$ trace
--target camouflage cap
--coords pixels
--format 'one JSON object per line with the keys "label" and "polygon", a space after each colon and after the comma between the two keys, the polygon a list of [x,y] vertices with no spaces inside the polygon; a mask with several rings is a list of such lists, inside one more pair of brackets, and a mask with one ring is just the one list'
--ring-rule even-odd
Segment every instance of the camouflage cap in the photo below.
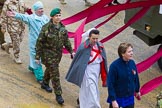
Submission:
{"label": "camouflage cap", "polygon": [[55,8],[51,11],[50,16],[52,17],[56,15],[56,14],[60,14],[61,10],[60,8]]}

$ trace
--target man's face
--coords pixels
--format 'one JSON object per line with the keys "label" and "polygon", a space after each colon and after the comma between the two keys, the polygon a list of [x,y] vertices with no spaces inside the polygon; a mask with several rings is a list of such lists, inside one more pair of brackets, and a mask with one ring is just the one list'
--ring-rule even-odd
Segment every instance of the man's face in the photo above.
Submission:
{"label": "man's face", "polygon": [[57,14],[53,16],[52,19],[54,24],[58,24],[61,20],[61,14]]}
{"label": "man's face", "polygon": [[42,16],[44,12],[43,8],[41,8],[35,11],[35,13],[36,15],[41,16]]}
{"label": "man's face", "polygon": [[90,39],[90,43],[92,46],[95,45],[98,40],[99,34],[90,34],[92,35],[88,38]]}

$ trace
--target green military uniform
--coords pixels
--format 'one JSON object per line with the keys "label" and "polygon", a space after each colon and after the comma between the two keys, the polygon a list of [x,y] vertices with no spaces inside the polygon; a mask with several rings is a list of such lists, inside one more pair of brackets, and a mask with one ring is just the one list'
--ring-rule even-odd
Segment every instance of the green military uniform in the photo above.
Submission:
{"label": "green military uniform", "polygon": [[52,18],[49,23],[45,24],[42,28],[41,32],[37,40],[36,47],[36,59],[39,60],[41,59],[42,63],[46,66],[45,74],[44,77],[43,82],[48,85],[51,78],[53,88],[56,95],[61,95],[62,93],[62,91],[60,83],[59,67],[59,63],[60,63],[62,56],[62,51],[64,46],[72,55],[72,49],[71,44],[68,38],[67,31],[65,28],[65,27],[61,22],[57,25],[53,25]]}
{"label": "green military uniform", "polygon": [[[3,32],[2,34],[1,28],[1,24],[0,26],[0,44],[2,49],[4,49],[2,46],[3,43],[5,43],[4,34]],[[4,3],[6,0],[0,0],[0,14],[1,14]]]}

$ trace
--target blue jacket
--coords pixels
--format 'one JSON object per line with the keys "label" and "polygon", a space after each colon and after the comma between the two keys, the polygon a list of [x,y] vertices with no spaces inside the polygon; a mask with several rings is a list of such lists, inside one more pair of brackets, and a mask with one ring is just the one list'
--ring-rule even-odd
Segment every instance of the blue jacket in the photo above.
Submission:
{"label": "blue jacket", "polygon": [[110,66],[107,80],[108,86],[108,94],[109,92],[108,100],[113,101],[117,99],[115,98],[121,98],[133,96],[135,92],[139,92],[140,87],[138,74],[135,62],[132,60],[127,61],[127,62],[122,59],[123,58],[119,58],[113,62]]}
{"label": "blue jacket", "polygon": [[27,24],[29,29],[29,43],[30,53],[34,54],[35,56],[35,49],[36,41],[38,37],[41,30],[42,26],[48,22],[49,22],[49,19],[46,15],[38,16],[35,14],[28,15],[19,13],[16,13],[16,14],[15,18],[20,20]]}
{"label": "blue jacket", "polygon": [[[73,60],[66,76],[66,80],[81,87],[81,85],[85,72],[85,70],[88,64],[90,56],[91,50],[92,49],[89,42],[89,39],[86,40],[86,41],[79,46],[78,51],[77,51]],[[99,48],[100,52],[101,50],[101,55],[103,59],[104,62],[102,66],[104,68],[101,68],[101,72],[103,69],[103,74],[104,74],[104,71],[106,75],[103,75],[101,73],[101,75],[103,83],[103,86],[105,86],[104,84],[106,84],[106,77],[108,76],[106,76],[108,71],[107,66],[107,59],[105,49],[104,49],[102,44],[99,41],[97,44]]]}

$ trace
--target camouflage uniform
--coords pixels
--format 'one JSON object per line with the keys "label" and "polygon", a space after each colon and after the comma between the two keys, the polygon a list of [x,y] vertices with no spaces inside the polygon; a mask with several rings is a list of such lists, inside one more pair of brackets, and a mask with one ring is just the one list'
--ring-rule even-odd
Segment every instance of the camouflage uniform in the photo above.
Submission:
{"label": "camouflage uniform", "polygon": [[157,103],[156,108],[162,108],[162,90],[161,92],[158,96],[157,94]]}
{"label": "camouflage uniform", "polygon": [[52,22],[52,20],[49,21],[51,22],[49,22],[43,26],[40,34],[37,41],[36,46],[36,59],[39,60],[41,59],[42,63],[46,66],[45,74],[43,80],[43,81],[45,84],[49,84],[50,78],[52,82],[52,85],[54,89],[56,95],[61,95],[62,93],[62,91],[60,83],[59,64],[62,57],[62,51],[64,46],[72,55],[72,49],[71,44],[68,38],[67,31],[65,28],[65,27],[60,21],[59,26],[54,25]]}
{"label": "camouflage uniform", "polygon": [[[2,44],[5,43],[4,34],[3,32],[2,34],[1,28],[1,24],[0,27],[0,44],[2,49],[3,49]],[[1,14],[4,3],[6,0],[0,0],[0,14]]]}
{"label": "camouflage uniform", "polygon": [[3,8],[1,15],[2,19],[1,17],[2,28],[5,29],[7,28],[7,30],[10,35],[13,46],[13,51],[15,59],[18,58],[19,58],[20,48],[20,41],[21,43],[23,38],[25,31],[24,33],[25,29],[25,24],[21,21],[11,17],[6,16],[6,12],[9,11],[13,11],[21,13],[25,13],[26,9],[23,2],[24,1],[18,0],[19,1],[15,0],[7,0],[4,5]]}

